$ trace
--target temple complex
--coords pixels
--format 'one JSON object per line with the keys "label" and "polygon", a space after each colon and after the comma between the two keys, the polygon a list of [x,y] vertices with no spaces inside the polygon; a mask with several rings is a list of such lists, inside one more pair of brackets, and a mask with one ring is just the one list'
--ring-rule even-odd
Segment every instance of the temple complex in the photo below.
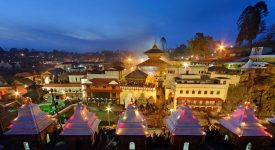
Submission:
{"label": "temple complex", "polygon": [[246,102],[245,105],[240,106],[231,114],[229,116],[219,120],[219,121],[221,125],[221,131],[225,133],[233,143],[235,143],[240,148],[244,149],[248,143],[251,143],[253,148],[256,148],[260,145],[266,140],[271,140],[269,139],[273,136],[271,134],[264,130],[267,128],[260,124],[258,119],[255,115],[254,113],[254,109],[251,107],[249,102]]}
{"label": "temple complex", "polygon": [[201,143],[202,141],[202,137],[206,134],[202,131],[202,127],[199,125],[198,120],[192,113],[192,111],[190,107],[185,104],[182,104],[184,105],[178,107],[177,111],[172,111],[170,116],[165,120],[166,125],[171,134],[171,140],[174,149],[183,149],[184,146],[189,145],[190,150],[191,149],[196,149],[197,147],[196,143]]}
{"label": "temple complex", "polygon": [[45,144],[49,143],[52,133],[56,131],[56,124],[54,120],[45,112],[41,111],[38,105],[36,104],[31,103],[31,102],[30,98],[26,98],[25,103],[25,104],[21,106],[18,110],[18,114],[17,118],[14,119],[9,127],[10,129],[4,133],[4,135],[9,136],[11,141],[13,144],[14,148],[19,149],[32,149],[39,148]]}
{"label": "temple complex", "polygon": [[119,149],[127,150],[129,149],[144,150],[146,146],[145,142],[148,131],[147,123],[144,117],[138,110],[136,106],[131,103],[132,104],[129,104],[126,110],[123,114],[120,115],[117,125],[116,129],[116,133],[118,137],[119,141]]}
{"label": "temple complex", "polygon": [[87,149],[91,148],[91,147],[94,142],[95,138],[95,134],[98,130],[98,126],[100,122],[100,121],[94,113],[88,111],[88,110],[85,105],[81,104],[77,104],[75,108],[74,109],[74,113],[69,119],[66,123],[63,130],[60,134],[60,135],[64,136],[65,140],[68,145],[69,149]]}

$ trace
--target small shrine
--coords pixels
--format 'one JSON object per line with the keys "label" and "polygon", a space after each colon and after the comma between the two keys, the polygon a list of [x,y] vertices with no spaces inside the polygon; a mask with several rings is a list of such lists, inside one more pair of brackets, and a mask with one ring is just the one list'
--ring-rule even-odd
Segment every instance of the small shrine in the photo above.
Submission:
{"label": "small shrine", "polygon": [[171,114],[165,121],[167,127],[170,132],[172,138],[171,141],[173,144],[173,149],[183,149],[184,145],[188,144],[190,149],[197,149],[197,145],[202,142],[202,138],[205,134],[206,133],[202,131],[202,127],[199,125],[198,120],[192,113],[192,112],[191,108],[184,103],[175,111],[172,111]]}
{"label": "small shrine", "polygon": [[45,112],[43,112],[37,104],[31,103],[31,99],[26,97],[25,101],[25,105],[24,103],[18,110],[18,116],[12,121],[8,131],[5,132],[4,135],[9,136],[10,139],[13,144],[14,148],[19,149],[26,149],[30,148],[33,149],[38,148],[50,142],[50,140],[52,133],[56,131],[56,124],[54,120]]}
{"label": "small shrine", "polygon": [[229,140],[233,142],[237,147],[241,148],[241,149],[246,147],[248,143],[252,145],[253,149],[258,147],[259,148],[260,148],[262,143],[266,140],[271,140],[269,139],[273,136],[271,134],[266,131],[266,127],[260,124],[258,119],[255,115],[254,113],[254,109],[250,106],[250,102],[245,102],[245,105],[240,106],[232,113],[230,115],[219,120],[221,126],[221,130],[225,135],[229,137]]}
{"label": "small shrine", "polygon": [[146,138],[147,133],[148,135],[148,130],[147,123],[143,115],[140,113],[135,105],[131,103],[132,104],[129,104],[124,113],[120,115],[117,125],[116,130],[116,134],[119,140],[119,149],[127,150],[130,149],[142,150],[146,148],[146,142],[145,144]]}
{"label": "small shrine", "polygon": [[94,113],[88,111],[87,107],[83,104],[77,104],[74,109],[74,113],[69,119],[66,123],[60,135],[64,136],[64,138],[70,150],[71,149],[87,149],[91,148],[95,140],[95,133],[98,132],[98,126],[100,122],[100,121]]}

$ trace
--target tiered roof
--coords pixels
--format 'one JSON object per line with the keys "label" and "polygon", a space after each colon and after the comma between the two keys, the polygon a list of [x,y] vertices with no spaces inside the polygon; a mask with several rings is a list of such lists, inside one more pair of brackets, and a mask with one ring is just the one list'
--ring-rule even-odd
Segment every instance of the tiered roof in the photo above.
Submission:
{"label": "tiered roof", "polygon": [[144,117],[138,110],[136,106],[131,103],[132,104],[129,104],[126,110],[123,114],[120,115],[117,125],[116,130],[116,134],[119,135],[146,135],[148,134],[148,130],[147,123]]}
{"label": "tiered roof", "polygon": [[199,125],[198,120],[192,113],[192,111],[189,106],[183,105],[178,107],[178,110],[174,111],[172,111],[170,116],[165,120],[165,122],[170,132],[175,135],[203,135],[205,134],[202,130],[201,126]]}
{"label": "tiered roof", "polygon": [[60,135],[91,135],[95,134],[96,131],[100,122],[100,121],[94,113],[88,111],[85,105],[81,104],[77,104],[77,105],[74,109],[74,114],[69,119],[66,123]]}
{"label": "tiered roof", "polygon": [[259,122],[258,118],[256,117],[254,113],[254,110],[251,106],[250,108],[249,102],[246,102],[245,105],[242,105],[240,106],[229,116],[219,120],[220,124],[232,132],[240,137],[241,136],[271,136],[271,134],[265,131],[266,127],[262,126]]}
{"label": "tiered roof", "polygon": [[148,75],[144,72],[140,70],[137,69],[133,71],[132,72],[125,76],[125,78],[129,78],[142,79],[146,79]]}
{"label": "tiered roof", "polygon": [[48,127],[49,126],[54,123],[54,120],[51,119],[46,112],[41,111],[41,110],[37,104],[34,104],[29,101],[28,101],[18,109],[18,116],[14,120],[10,126],[10,128],[11,129],[4,133],[7,135],[33,135],[38,134]]}

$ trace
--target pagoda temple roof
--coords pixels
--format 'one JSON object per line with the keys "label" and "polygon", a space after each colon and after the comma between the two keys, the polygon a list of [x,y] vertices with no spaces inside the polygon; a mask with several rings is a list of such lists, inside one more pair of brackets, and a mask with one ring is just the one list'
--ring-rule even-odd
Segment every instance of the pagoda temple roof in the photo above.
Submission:
{"label": "pagoda temple roof", "polygon": [[242,105],[237,108],[233,113],[231,113],[229,117],[224,117],[224,118],[219,120],[220,124],[229,130],[236,135],[241,136],[271,136],[271,134],[265,131],[266,128],[260,124],[258,118],[255,116],[253,108],[249,106],[249,102],[246,102],[245,105]]}
{"label": "pagoda temple roof", "polygon": [[81,104],[77,104],[77,105],[74,109],[74,113],[69,119],[66,123],[64,127],[62,133],[61,131],[60,135],[91,135],[95,134],[96,131],[100,122],[100,121],[94,113],[88,111],[85,105]]}
{"label": "pagoda temple roof", "polygon": [[144,135],[148,134],[148,130],[147,123],[144,117],[138,110],[136,106],[132,104],[129,104],[126,109],[126,111],[122,114],[120,116],[117,125],[116,130],[116,134],[119,135]]}
{"label": "pagoda temple roof", "polygon": [[41,111],[39,105],[35,104],[29,102],[21,106],[18,110],[18,114],[17,119],[16,117],[10,126],[8,127],[11,129],[4,133],[6,135],[33,135],[38,134],[48,127],[49,126],[54,123],[54,120],[51,119],[46,112]]}
{"label": "pagoda temple roof", "polygon": [[154,44],[151,49],[148,50],[144,52],[144,54],[157,53],[165,53],[160,49],[158,48],[156,44]]}
{"label": "pagoda temple roof", "polygon": [[198,120],[192,113],[192,110],[187,106],[180,106],[179,105],[178,110],[171,112],[171,114],[165,121],[166,125],[171,133],[177,135],[204,135],[204,132],[202,131],[202,127],[199,125]]}
{"label": "pagoda temple roof", "polygon": [[156,67],[160,66],[163,66],[168,64],[168,63],[160,59],[149,59],[137,65],[138,66],[158,66]]}
{"label": "pagoda temple roof", "polygon": [[146,79],[148,75],[144,72],[140,70],[137,69],[133,71],[132,72],[125,76],[125,78],[135,78],[142,79]]}

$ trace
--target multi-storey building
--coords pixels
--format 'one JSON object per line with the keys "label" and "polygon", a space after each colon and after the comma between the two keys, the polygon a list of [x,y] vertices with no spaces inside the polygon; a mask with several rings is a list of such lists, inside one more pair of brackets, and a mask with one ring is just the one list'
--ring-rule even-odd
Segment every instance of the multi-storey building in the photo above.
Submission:
{"label": "multi-storey building", "polygon": [[216,78],[214,79],[211,78],[207,75],[181,74],[176,77],[168,94],[168,99],[173,99],[174,110],[177,106],[183,102],[181,101],[186,101],[191,108],[196,109],[213,110],[220,111],[221,109],[222,104],[225,100],[227,96],[227,93],[229,85],[224,82],[221,82],[221,80]]}

